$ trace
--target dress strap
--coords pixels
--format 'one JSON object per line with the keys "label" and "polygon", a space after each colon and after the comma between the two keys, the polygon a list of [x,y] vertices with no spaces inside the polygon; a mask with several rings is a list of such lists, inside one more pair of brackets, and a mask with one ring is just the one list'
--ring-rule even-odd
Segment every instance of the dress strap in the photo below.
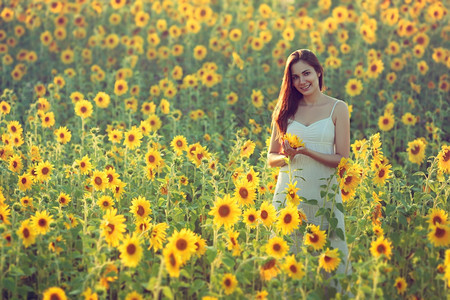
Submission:
{"label": "dress strap", "polygon": [[329,117],[331,118],[337,103],[340,101],[338,100],[336,100],[332,110]]}

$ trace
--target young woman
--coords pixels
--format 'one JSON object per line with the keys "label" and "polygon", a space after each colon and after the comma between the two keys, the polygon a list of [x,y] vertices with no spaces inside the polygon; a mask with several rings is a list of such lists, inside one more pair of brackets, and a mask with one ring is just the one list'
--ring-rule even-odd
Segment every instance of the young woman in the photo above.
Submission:
{"label": "young woman", "polygon": [[[344,214],[336,208],[336,203],[342,203],[340,191],[336,193],[334,201],[321,196],[322,185],[327,185],[327,181],[336,172],[336,168],[343,157],[348,158],[350,150],[350,125],[348,107],[345,102],[333,98],[322,93],[323,85],[323,69],[314,53],[306,49],[302,49],[294,52],[288,57],[277,105],[272,115],[272,134],[268,154],[268,166],[273,167],[281,167],[280,170],[273,200],[273,204],[278,208],[286,202],[286,189],[289,183],[297,182],[298,195],[306,200],[314,199],[319,202],[313,205],[301,202],[299,206],[307,216],[307,222],[320,226],[322,230],[328,230],[329,225],[327,219],[323,216],[315,216],[320,207],[333,208],[334,215],[338,222],[337,228],[341,229],[345,236]],[[351,274],[351,266],[347,263],[348,249],[346,241],[338,237],[334,229],[328,237],[333,248],[339,248],[343,256],[337,272]],[[282,137],[287,133],[295,135],[302,139],[305,146],[294,149]],[[327,192],[332,192],[331,187],[338,182],[334,176]],[[292,166],[287,166],[286,157]]]}

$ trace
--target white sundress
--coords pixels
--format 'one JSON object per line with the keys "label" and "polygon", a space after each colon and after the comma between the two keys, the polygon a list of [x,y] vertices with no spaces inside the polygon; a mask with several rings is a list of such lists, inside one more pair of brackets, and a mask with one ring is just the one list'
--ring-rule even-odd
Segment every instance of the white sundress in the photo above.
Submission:
{"label": "white sundress", "polygon": [[[298,195],[306,200],[315,199],[318,201],[317,205],[312,205],[300,202],[299,206],[303,211],[307,218],[307,222],[321,226],[321,230],[328,229],[328,222],[326,218],[322,216],[315,217],[317,212],[324,204],[325,199],[321,197],[320,193],[322,189],[320,185],[326,185],[330,176],[336,172],[336,168],[331,168],[305,155],[299,154],[293,158],[291,163],[292,179],[293,182],[297,181]],[[329,116],[329,117],[317,121],[307,126],[300,123],[294,120],[290,120],[287,127],[287,133],[294,134],[304,141],[306,148],[322,153],[331,154],[335,154],[335,126],[333,122],[332,117],[336,104],[340,101],[336,101]],[[278,209],[287,201],[285,192],[289,182],[289,166],[282,166],[280,170],[274,194],[273,201],[274,206]],[[343,254],[343,258],[337,270],[338,273],[351,273],[351,265],[346,266],[348,257],[348,247],[346,242],[334,234],[328,237],[333,248],[339,248]],[[334,212],[338,222],[337,228],[341,228],[345,236],[344,214],[334,206]],[[335,203],[342,203],[342,199],[340,191],[335,195]],[[332,201],[325,202],[325,207],[332,208]],[[338,184],[335,176],[330,185],[330,189],[333,184]]]}

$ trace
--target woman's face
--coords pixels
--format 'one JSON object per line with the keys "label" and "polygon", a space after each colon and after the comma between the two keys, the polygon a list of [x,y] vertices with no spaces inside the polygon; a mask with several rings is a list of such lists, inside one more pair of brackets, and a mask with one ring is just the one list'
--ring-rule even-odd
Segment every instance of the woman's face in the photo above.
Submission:
{"label": "woman's face", "polygon": [[304,61],[301,60],[291,65],[291,76],[292,84],[299,92],[305,96],[312,94],[320,90],[319,81],[319,77],[321,74],[316,73],[315,69]]}

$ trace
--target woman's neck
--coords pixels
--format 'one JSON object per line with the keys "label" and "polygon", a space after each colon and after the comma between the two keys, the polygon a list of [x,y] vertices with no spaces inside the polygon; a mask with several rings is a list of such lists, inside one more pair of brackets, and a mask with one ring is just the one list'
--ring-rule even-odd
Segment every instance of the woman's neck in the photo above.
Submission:
{"label": "woman's neck", "polygon": [[301,103],[306,106],[315,106],[322,105],[324,101],[323,101],[324,99],[323,94],[320,92],[322,91],[319,91],[315,93],[307,96],[303,96]]}

